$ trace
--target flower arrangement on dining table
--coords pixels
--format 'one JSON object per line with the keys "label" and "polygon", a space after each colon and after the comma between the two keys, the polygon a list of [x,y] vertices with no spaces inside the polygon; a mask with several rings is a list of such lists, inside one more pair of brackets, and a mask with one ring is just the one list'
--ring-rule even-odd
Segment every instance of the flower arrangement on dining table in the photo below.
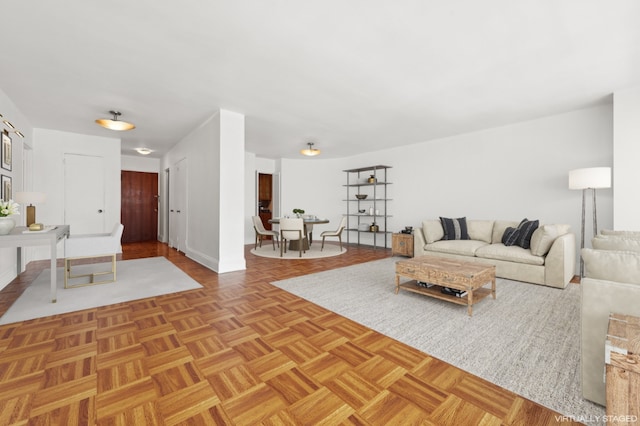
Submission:
{"label": "flower arrangement on dining table", "polygon": [[292,210],[295,215],[296,213],[296,217],[300,218],[305,212],[305,210],[301,209],[295,208]]}
{"label": "flower arrangement on dining table", "polygon": [[20,205],[12,200],[4,201],[5,200],[0,200],[0,217],[5,217],[13,215],[18,215],[20,214],[19,209]]}

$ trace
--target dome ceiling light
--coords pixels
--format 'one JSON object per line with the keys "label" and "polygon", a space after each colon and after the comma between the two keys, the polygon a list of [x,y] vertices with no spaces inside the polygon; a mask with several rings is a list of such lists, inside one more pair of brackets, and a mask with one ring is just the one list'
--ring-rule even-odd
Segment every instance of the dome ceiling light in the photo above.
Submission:
{"label": "dome ceiling light", "polygon": [[98,119],[94,121],[102,127],[112,130],[119,131],[125,131],[134,129],[135,125],[131,123],[124,121],[118,120],[118,118],[121,114],[121,112],[112,110],[108,112],[113,115],[113,119]]}
{"label": "dome ceiling light", "polygon": [[301,154],[308,156],[315,156],[320,154],[322,152],[318,149],[314,148],[313,149],[314,143],[310,142],[308,144],[307,142],[308,148],[301,150]]}
{"label": "dome ceiling light", "polygon": [[147,155],[154,151],[147,148],[142,147],[140,148],[135,148],[135,149],[139,154],[143,155]]}

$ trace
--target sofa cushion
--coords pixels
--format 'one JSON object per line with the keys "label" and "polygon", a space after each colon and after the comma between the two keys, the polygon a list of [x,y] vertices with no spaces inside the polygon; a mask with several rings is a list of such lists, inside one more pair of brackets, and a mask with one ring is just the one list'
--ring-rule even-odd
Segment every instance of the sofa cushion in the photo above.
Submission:
{"label": "sofa cushion", "polygon": [[507,227],[503,235],[502,239],[502,243],[506,246],[511,246],[515,245],[519,238],[520,234],[520,229],[518,228],[511,227]]}
{"label": "sofa cushion", "polygon": [[473,240],[477,240],[489,243],[491,243],[492,233],[493,229],[494,221],[490,220],[467,220],[467,225],[469,238]]}
{"label": "sofa cushion", "polygon": [[640,231],[632,231],[612,230],[602,230],[599,232],[603,235],[615,235],[631,237],[640,237]]}
{"label": "sofa cushion", "polygon": [[482,247],[486,246],[489,244],[484,242],[475,240],[441,240],[425,246],[426,251],[445,253],[469,256],[474,256],[477,250]]}
{"label": "sofa cushion", "polygon": [[487,245],[477,249],[475,253],[477,257],[482,258],[501,260],[534,265],[544,265],[545,257],[532,255],[530,250],[515,245],[508,247],[501,243],[494,243],[496,244]]}
{"label": "sofa cushion", "polygon": [[533,232],[538,228],[539,222],[538,220],[529,221],[526,217],[520,223],[518,227],[519,233],[518,239],[516,243],[519,246],[525,249],[530,249],[530,242]]}
{"label": "sofa cushion", "polygon": [[548,225],[541,225],[535,230],[531,238],[530,247],[532,254],[538,256],[543,256],[547,254],[556,238],[569,232],[570,226],[565,224],[550,224]]}
{"label": "sofa cushion", "polygon": [[441,222],[444,230],[444,240],[468,240],[469,238],[466,221],[466,217],[458,218],[448,218],[440,217]]}
{"label": "sofa cushion", "polygon": [[444,236],[444,231],[441,222],[438,220],[428,220],[423,222],[423,233],[427,244],[433,243],[433,242],[441,240]]}
{"label": "sofa cushion", "polygon": [[503,235],[507,227],[512,227],[517,228],[519,223],[514,221],[508,221],[496,220],[494,223],[491,243],[501,243]]}
{"label": "sofa cushion", "polygon": [[600,250],[584,248],[581,252],[585,268],[585,276],[589,278],[628,283],[640,284],[640,253],[614,250]]}
{"label": "sofa cushion", "polygon": [[606,250],[620,250],[625,251],[640,252],[640,238],[638,237],[627,238],[626,236],[618,235],[598,235],[591,240],[593,249]]}

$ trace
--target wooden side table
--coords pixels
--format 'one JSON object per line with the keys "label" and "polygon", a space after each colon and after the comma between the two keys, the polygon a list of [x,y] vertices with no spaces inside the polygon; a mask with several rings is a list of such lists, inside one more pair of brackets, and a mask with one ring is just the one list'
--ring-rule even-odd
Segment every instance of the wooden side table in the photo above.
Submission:
{"label": "wooden side table", "polygon": [[413,234],[394,233],[392,236],[392,255],[398,255],[410,257],[414,257],[414,238]]}
{"label": "wooden side table", "polygon": [[606,380],[606,412],[611,424],[640,425],[640,395],[637,391],[640,387],[640,318],[634,316],[611,313],[609,319],[607,338],[605,346]]}

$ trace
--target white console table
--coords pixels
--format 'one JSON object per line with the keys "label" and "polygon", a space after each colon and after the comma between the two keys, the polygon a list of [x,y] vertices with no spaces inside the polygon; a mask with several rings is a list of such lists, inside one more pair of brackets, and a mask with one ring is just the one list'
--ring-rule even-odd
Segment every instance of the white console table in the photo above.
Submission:
{"label": "white console table", "polygon": [[49,245],[50,247],[51,263],[50,296],[52,304],[57,301],[57,271],[57,244],[59,240],[69,236],[70,229],[69,225],[58,225],[44,231],[28,231],[27,227],[20,226],[15,228],[7,235],[0,235],[0,247],[16,247],[17,251],[17,274],[21,273],[22,253],[22,247]]}

